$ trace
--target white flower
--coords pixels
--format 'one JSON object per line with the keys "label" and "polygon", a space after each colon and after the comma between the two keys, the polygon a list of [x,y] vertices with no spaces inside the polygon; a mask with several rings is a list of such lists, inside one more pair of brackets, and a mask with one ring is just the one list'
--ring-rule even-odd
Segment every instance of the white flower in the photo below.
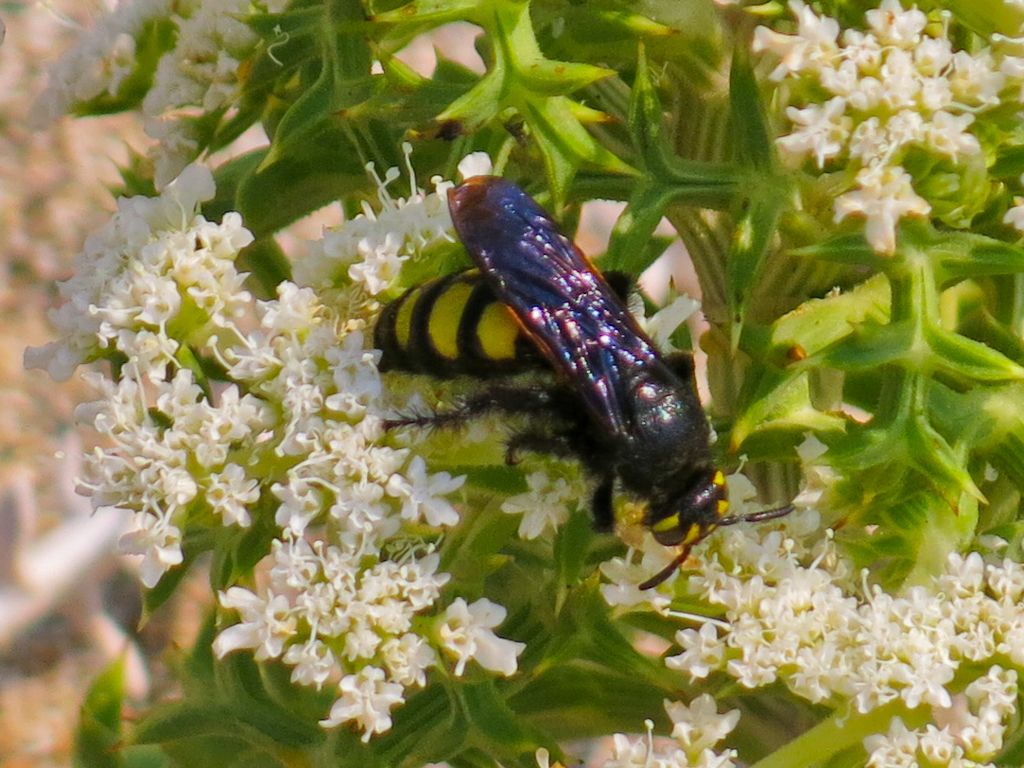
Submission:
{"label": "white flower", "polygon": [[493,172],[493,164],[491,158],[486,152],[478,151],[466,155],[458,164],[457,169],[459,178],[465,180],[472,177],[484,175],[491,175]]}
{"label": "white flower", "polygon": [[320,690],[325,682],[335,675],[339,668],[338,662],[330,648],[324,642],[311,637],[307,642],[300,644],[293,644],[288,647],[283,656],[283,661],[293,667],[291,681],[300,685],[313,686]]}
{"label": "white flower", "polygon": [[119,543],[122,550],[128,554],[139,554],[144,556],[140,567],[142,583],[148,588],[154,588],[165,572],[184,561],[181,546],[181,531],[168,521],[169,516],[146,513],[136,517],[137,528],[122,535]]}
{"label": "white flower", "polygon": [[[615,557],[599,565],[601,573],[610,583],[600,585],[602,595],[609,605],[627,606],[641,605],[650,607],[660,612],[668,609],[671,599],[660,590],[640,590],[640,585],[666,567],[674,557],[674,552],[657,542],[648,530],[643,535],[640,545],[641,557],[638,563],[631,550],[625,557]],[[676,577],[674,573],[663,584],[672,585]]]}
{"label": "white flower", "polygon": [[908,162],[909,152],[931,153],[956,162],[982,153],[981,141],[971,133],[979,114],[998,105],[1008,77],[1024,94],[1024,67],[1016,69],[1005,55],[983,46],[971,52],[953,50],[946,26],[928,25],[928,16],[916,8],[904,9],[898,0],[884,0],[878,8],[866,11],[867,32],[847,28],[838,39],[836,21],[815,15],[804,3],[794,0],[789,7],[800,23],[797,35],[782,35],[762,27],[754,32],[753,50],[770,52],[780,60],[771,78],[787,82],[779,89],[790,125],[788,132],[775,140],[783,153],[800,162],[812,157],[819,170],[828,165],[830,173],[849,165],[848,178],[855,175],[857,188],[835,196],[834,217],[837,222],[856,212],[864,216],[867,240],[878,253],[891,254],[895,246],[895,230],[901,218],[931,213],[931,204],[915,192],[908,168],[919,174],[937,173],[933,164]]}
{"label": "white flower", "polygon": [[908,215],[923,216],[930,212],[931,208],[928,202],[914,192],[909,174],[900,167],[882,167],[874,168],[870,167],[861,171],[856,178],[861,188],[855,191],[845,193],[837,198],[834,205],[836,222],[841,221],[851,215],[862,215],[867,222],[865,235],[868,241],[877,252],[884,254],[893,254],[896,244],[896,228],[900,219]]}
{"label": "white flower", "polygon": [[207,113],[219,108],[235,96],[239,81],[240,60],[248,56],[260,37],[243,21],[250,10],[250,0],[205,0],[195,6],[195,11],[179,21],[175,47],[160,58],[153,84],[142,103],[146,115],[156,115],[185,107],[200,107]]}
{"label": "white flower", "polygon": [[[837,95],[827,101],[824,105],[812,104],[802,108],[788,106],[786,113],[790,120],[797,128],[789,134],[778,139],[777,143],[781,150],[793,158],[801,159],[807,156],[813,157],[819,169],[824,167],[826,161],[839,156],[844,149],[854,127],[853,119],[846,114],[847,98]],[[848,90],[834,85],[833,90]]]}
{"label": "white flower", "polygon": [[[453,227],[447,205],[447,190],[453,186],[451,182],[433,179],[434,191],[427,193],[417,187],[415,177],[409,164],[410,186],[415,190],[409,199],[392,198],[387,191],[387,184],[399,175],[396,169],[386,175],[385,180],[377,179],[381,208],[378,212],[365,205],[362,213],[339,227],[325,232],[322,240],[311,245],[309,255],[295,265],[294,274],[298,283],[315,287],[329,287],[340,279],[346,278],[361,286],[371,295],[376,295],[391,287],[398,276],[404,262],[413,257],[421,250],[440,242],[454,240]],[[408,144],[404,146],[407,155],[411,151]]]}
{"label": "white flower", "polygon": [[915,7],[905,11],[899,0],[884,0],[878,9],[868,10],[864,17],[874,33],[883,44],[904,47],[916,45],[927,23],[927,16]]}
{"label": "white flower", "polygon": [[527,478],[528,491],[509,498],[501,504],[501,510],[506,513],[522,515],[518,531],[519,538],[531,540],[543,535],[549,530],[554,532],[569,518],[570,508],[580,497],[583,489],[577,484],[571,484],[562,478],[550,479],[546,473],[539,471],[530,474]]}
{"label": "white flower", "polygon": [[990,51],[985,49],[973,56],[965,51],[956,51],[953,56],[953,70],[949,77],[952,91],[956,99],[969,105],[986,108],[996,106],[1000,103],[999,94],[1006,83],[1006,77],[999,69]]}
{"label": "white flower", "polygon": [[93,28],[81,36],[75,46],[61,57],[51,69],[47,88],[33,107],[31,117],[35,126],[42,126],[71,111],[75,106],[104,94],[117,95],[123,80],[135,69],[135,37],[143,31],[147,24],[170,15],[172,0],[149,0],[145,2],[121,3],[97,21]]}
{"label": "white flower", "polygon": [[381,393],[381,387],[377,364],[381,353],[376,350],[368,350],[364,348],[363,335],[360,331],[350,331],[343,340],[342,346],[332,348],[327,355],[327,361],[332,367],[336,392],[325,400],[325,405],[329,408],[351,417],[361,416],[370,404],[378,400]]}
{"label": "white flower", "polygon": [[672,736],[689,755],[698,754],[714,746],[723,739],[734,729],[740,718],[740,710],[733,710],[723,715],[718,715],[716,700],[709,694],[701,694],[688,705],[683,703],[666,700],[664,704],[666,711],[673,723]]}
{"label": "white flower", "polygon": [[408,520],[425,520],[430,526],[449,526],[457,523],[460,517],[451,504],[441,497],[454,491],[461,487],[465,481],[465,476],[453,477],[444,471],[427,476],[425,461],[418,455],[413,457],[407,469],[402,474],[396,473],[389,478],[386,488],[388,494],[401,500],[402,506],[401,516]]}
{"label": "white flower", "polygon": [[817,16],[810,7],[799,0],[791,0],[789,6],[798,19],[799,27],[797,35],[781,35],[765,27],[758,27],[755,31],[752,48],[755,52],[770,51],[782,60],[770,76],[773,80],[779,80],[792,73],[798,73],[823,61],[829,60],[836,52],[836,43],[839,33],[839,25],[834,19]]}
{"label": "white flower", "polygon": [[504,622],[506,609],[483,597],[469,606],[463,598],[457,598],[446,610],[437,631],[443,649],[456,658],[455,675],[461,676],[469,659],[475,660],[486,669],[510,676],[517,671],[517,658],[524,648],[525,644],[498,637],[490,630]]}
{"label": "white flower", "polygon": [[1009,224],[1018,230],[1024,233],[1024,197],[1014,197],[1014,205],[1007,210],[1002,219],[1003,223]]}
{"label": "white flower", "polygon": [[248,507],[259,499],[258,480],[247,477],[242,467],[235,464],[228,464],[221,473],[212,473],[204,495],[216,514],[220,515],[225,525],[235,524],[247,528],[251,523]]}
{"label": "white flower", "polygon": [[361,669],[358,673],[344,676],[339,685],[340,696],[331,709],[329,716],[320,722],[325,728],[351,722],[363,730],[362,741],[368,742],[374,734],[386,731],[391,727],[390,709],[402,702],[404,690],[401,685],[386,681],[385,672],[379,668],[368,666]]}
{"label": "white flower", "polygon": [[424,686],[426,679],[426,670],[437,662],[435,653],[422,637],[412,633],[408,633],[399,638],[391,638],[381,645],[380,652],[391,679],[404,686]]}
{"label": "white flower", "polygon": [[867,767],[872,768],[917,768],[918,764],[917,758],[918,738],[917,734],[908,730],[900,718],[896,717],[892,722],[888,732],[884,735],[879,734],[870,736],[864,739],[864,746],[868,754]]}
{"label": "white flower", "polygon": [[970,114],[956,115],[940,110],[934,114],[926,128],[926,134],[928,145],[933,149],[955,160],[960,155],[977,155],[981,150],[978,140],[965,130],[974,122],[974,116]]}
{"label": "white flower", "polygon": [[235,650],[247,648],[256,650],[255,659],[260,660],[280,657],[285,643],[295,635],[297,623],[285,597],[269,593],[263,598],[242,587],[232,587],[219,594],[219,602],[223,608],[237,611],[241,619],[240,623],[228,627],[219,633],[213,644],[214,653],[220,658]]}
{"label": "white flower", "polygon": [[652,339],[657,347],[665,353],[676,351],[671,342],[672,335],[692,316],[699,311],[701,305],[699,301],[686,295],[680,295],[654,313],[651,317],[641,319],[644,329]]}
{"label": "white flower", "polygon": [[276,286],[277,299],[273,301],[257,301],[261,327],[274,334],[298,336],[308,332],[317,325],[322,314],[322,304],[314,291],[308,288],[302,288],[289,281],[285,281]]}
{"label": "white flower", "polygon": [[725,658],[725,644],[719,640],[717,630],[713,622],[707,621],[698,630],[684,629],[676,633],[675,640],[684,650],[681,654],[666,658],[665,663],[669,668],[687,672],[693,680],[706,678],[711,672],[722,668]]}
{"label": "white flower", "polygon": [[156,141],[146,152],[154,167],[154,183],[157,190],[162,190],[180,174],[184,168],[197,159],[201,149],[201,130],[198,121],[183,115],[163,119],[153,118],[146,119],[144,126],[145,134]]}

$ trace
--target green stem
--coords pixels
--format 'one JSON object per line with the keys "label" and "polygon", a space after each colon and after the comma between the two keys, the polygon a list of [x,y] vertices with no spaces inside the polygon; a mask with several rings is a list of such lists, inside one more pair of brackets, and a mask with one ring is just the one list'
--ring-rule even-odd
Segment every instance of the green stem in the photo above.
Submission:
{"label": "green stem", "polygon": [[766,757],[754,764],[751,768],[799,768],[826,764],[831,757],[860,744],[865,737],[887,731],[893,718],[899,715],[908,728],[912,729],[929,722],[929,714],[926,706],[908,711],[901,702],[897,701],[863,714],[852,712],[836,713]]}

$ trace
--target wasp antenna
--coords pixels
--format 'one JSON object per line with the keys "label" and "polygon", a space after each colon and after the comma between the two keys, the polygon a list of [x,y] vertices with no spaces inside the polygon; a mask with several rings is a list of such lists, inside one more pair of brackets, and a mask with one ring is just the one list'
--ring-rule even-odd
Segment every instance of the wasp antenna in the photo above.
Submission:
{"label": "wasp antenna", "polygon": [[648,590],[659,585],[668,579],[682,564],[688,557],[692,545],[686,545],[680,553],[664,568],[655,575],[639,585],[639,590]]}
{"label": "wasp antenna", "polygon": [[792,504],[788,504],[781,507],[761,511],[744,515],[734,515],[723,517],[717,521],[717,526],[727,526],[742,522],[761,522],[775,519],[783,517],[793,512],[794,508]]}

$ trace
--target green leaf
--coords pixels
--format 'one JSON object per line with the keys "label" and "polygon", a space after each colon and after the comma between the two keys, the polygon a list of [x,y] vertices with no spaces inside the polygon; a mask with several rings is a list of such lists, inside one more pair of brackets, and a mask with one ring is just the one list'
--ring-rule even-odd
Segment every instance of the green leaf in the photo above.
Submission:
{"label": "green leaf", "polygon": [[825,366],[851,371],[875,369],[883,365],[915,361],[919,359],[915,345],[917,341],[914,325],[909,321],[880,326],[863,323],[846,338],[820,353],[811,356],[796,366],[802,370]]}
{"label": "green leaf", "polygon": [[662,133],[663,111],[641,46],[636,75],[633,86],[629,112],[630,131],[649,184],[664,187],[663,192],[670,193],[675,202],[723,209],[734,203],[734,195],[741,180],[735,168],[724,164],[694,161],[680,158]]}
{"label": "green leaf", "polygon": [[936,279],[940,286],[962,278],[1024,273],[1024,248],[994,239],[967,233],[949,233],[942,243],[937,243],[929,248],[929,255],[937,261]]}
{"label": "green leaf", "polygon": [[411,135],[422,136],[428,133],[421,127],[430,124],[434,120],[439,104],[449,104],[465,95],[478,79],[472,71],[446,59],[440,57],[431,78],[422,77],[402,61],[394,57],[382,58],[383,75],[374,78],[374,94],[362,102],[344,111],[346,118],[361,120],[373,119],[387,121],[396,126],[407,126]]}
{"label": "green leaf", "polygon": [[786,204],[785,195],[778,189],[767,191],[762,186],[746,199],[744,209],[737,217],[727,264],[727,280],[731,320],[731,341],[733,350],[737,349],[746,319],[748,304],[752,293],[759,284],[763,265],[773,246],[779,218]]}
{"label": "green leaf", "polygon": [[92,683],[80,710],[79,723],[75,733],[74,758],[76,766],[87,768],[122,768],[125,764],[119,752],[119,744],[121,740],[121,712],[124,694],[124,661],[123,656],[110,664]]}
{"label": "green leaf", "polygon": [[583,508],[572,513],[569,519],[559,530],[554,541],[554,558],[558,574],[558,584],[563,585],[574,585],[580,578],[590,545],[594,538],[593,524],[589,512]]}
{"label": "green leaf", "polygon": [[842,432],[846,425],[845,419],[838,415],[824,412],[813,406],[808,373],[791,373],[780,375],[766,371],[761,376],[756,392],[745,400],[750,403],[735,420],[729,433],[728,451],[731,455],[746,454],[749,460],[779,460],[810,431],[818,435],[833,432]]}
{"label": "green leaf", "polygon": [[380,764],[389,768],[396,766],[418,768],[428,762],[447,761],[465,749],[469,728],[464,712],[452,689],[435,683],[410,695],[404,704],[393,712],[394,725],[391,730],[376,737],[372,744],[374,752],[380,759]]}
{"label": "green leaf", "polygon": [[260,167],[244,176],[238,185],[236,207],[242,214],[248,228],[258,237],[270,234],[335,200],[346,190],[357,190],[368,183],[361,155],[351,142],[351,135],[338,130],[328,130],[325,122],[323,131],[276,160],[269,162],[269,155],[265,155]]}
{"label": "green leaf", "polygon": [[393,10],[375,14],[370,17],[370,21],[392,24],[409,24],[437,26],[459,20],[474,20],[478,15],[478,10],[488,4],[479,0],[416,0]]}
{"label": "green leaf", "polygon": [[978,382],[1001,383],[1024,379],[1024,368],[997,351],[984,344],[934,326],[927,326],[924,330],[924,338],[936,357],[933,364],[936,370],[954,376],[966,385]]}
{"label": "green leaf", "polygon": [[1024,171],[1024,146],[999,147],[999,153],[996,160],[990,169],[990,174],[996,178],[1017,179]]}
{"label": "green leaf", "polygon": [[673,676],[663,669],[662,678],[663,686],[651,685],[647,678],[637,678],[602,667],[576,661],[566,661],[548,669],[513,696],[510,702],[521,717],[558,740],[598,737],[617,732],[643,732],[646,718],[654,720],[658,727],[667,731],[670,725],[663,709],[663,699],[679,694],[668,689]]}
{"label": "green leaf", "polygon": [[496,760],[504,758],[531,758],[539,740],[531,734],[531,730],[507,703],[493,680],[477,683],[461,683],[457,689],[464,713],[474,731],[472,740]]}
{"label": "green leaf", "polygon": [[291,265],[281,247],[273,237],[265,236],[256,240],[240,252],[236,265],[240,271],[248,272],[262,290],[260,295],[264,299],[277,298],[277,287],[291,278]]}
{"label": "green leaf", "polygon": [[562,97],[551,97],[540,102],[532,101],[523,106],[523,115],[533,134],[538,140],[538,147],[543,157],[555,205],[559,206],[565,199],[577,168],[584,164],[601,168],[608,172],[629,173],[633,170],[604,148],[587,132],[574,113],[569,100]]}
{"label": "green leaf", "polygon": [[602,269],[606,271],[615,270],[638,276],[649,264],[647,257],[650,252],[645,246],[650,243],[656,228],[661,220],[664,210],[672,199],[672,195],[662,187],[639,179],[629,203],[617,220],[611,234],[608,249],[601,262]]}
{"label": "green leaf", "polygon": [[729,83],[730,125],[740,163],[759,173],[761,177],[774,174],[775,163],[774,144],[761,98],[758,82],[751,67],[748,45],[739,44],[735,46]]}
{"label": "green leaf", "polygon": [[863,471],[880,466],[893,478],[901,466],[914,468],[952,506],[958,505],[960,493],[966,493],[983,502],[984,498],[965,466],[964,457],[929,422],[927,416],[927,394],[932,382],[925,375],[888,369],[883,387],[884,393],[881,410],[869,424],[852,426],[846,436],[831,448],[829,457],[847,472]]}

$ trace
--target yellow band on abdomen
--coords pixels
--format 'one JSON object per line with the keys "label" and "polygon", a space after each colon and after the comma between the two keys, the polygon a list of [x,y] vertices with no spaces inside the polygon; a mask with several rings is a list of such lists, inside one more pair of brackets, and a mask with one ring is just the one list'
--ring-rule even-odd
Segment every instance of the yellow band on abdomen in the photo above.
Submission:
{"label": "yellow band on abdomen", "polygon": [[437,354],[449,360],[455,360],[459,357],[458,335],[459,323],[473,288],[467,282],[455,282],[436,298],[431,309],[428,322],[428,332],[431,343]]}
{"label": "yellow band on abdomen", "polygon": [[480,350],[487,357],[492,360],[513,360],[516,356],[516,341],[520,333],[519,327],[511,310],[505,305],[495,302],[486,307],[481,316],[476,328],[476,335]]}

